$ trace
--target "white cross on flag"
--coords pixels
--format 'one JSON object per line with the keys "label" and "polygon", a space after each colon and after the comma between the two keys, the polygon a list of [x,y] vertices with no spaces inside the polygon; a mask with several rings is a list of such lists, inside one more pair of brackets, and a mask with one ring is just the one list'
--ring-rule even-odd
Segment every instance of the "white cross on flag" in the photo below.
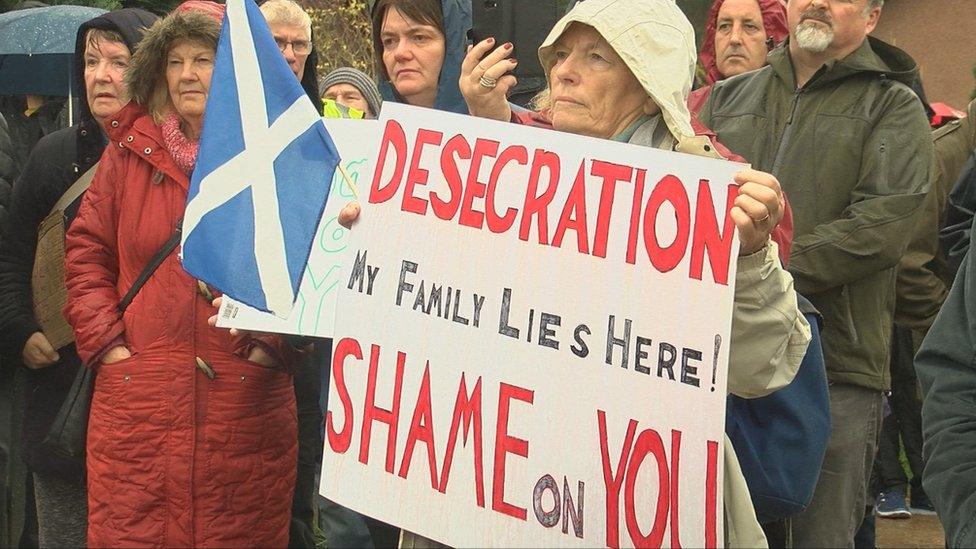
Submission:
{"label": "white cross on flag", "polygon": [[215,60],[197,165],[192,175],[183,225],[182,258],[185,271],[252,307],[286,317],[292,309],[339,158],[338,153],[318,114],[281,54],[262,15],[253,0],[228,0]]}

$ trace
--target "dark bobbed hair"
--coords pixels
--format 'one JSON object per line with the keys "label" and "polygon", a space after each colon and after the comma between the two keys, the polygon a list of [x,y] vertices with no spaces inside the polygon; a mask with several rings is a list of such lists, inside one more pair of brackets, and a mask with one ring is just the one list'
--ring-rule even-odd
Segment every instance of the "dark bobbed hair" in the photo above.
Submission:
{"label": "dark bobbed hair", "polygon": [[381,37],[382,25],[387,11],[391,8],[395,8],[405,17],[419,23],[432,26],[438,29],[441,34],[445,36],[443,8],[440,0],[378,0],[373,8],[372,17],[372,38],[377,78],[383,80],[389,80],[383,61],[383,47]]}

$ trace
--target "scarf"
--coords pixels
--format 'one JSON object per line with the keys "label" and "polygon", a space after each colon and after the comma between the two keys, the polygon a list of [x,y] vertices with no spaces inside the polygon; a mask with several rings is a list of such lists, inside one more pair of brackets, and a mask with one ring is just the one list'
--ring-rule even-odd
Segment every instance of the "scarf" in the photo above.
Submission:
{"label": "scarf", "polygon": [[161,126],[161,130],[165,147],[179,168],[189,175],[195,166],[199,149],[199,140],[192,140],[187,138],[180,128],[180,119],[177,114],[171,112],[165,116]]}

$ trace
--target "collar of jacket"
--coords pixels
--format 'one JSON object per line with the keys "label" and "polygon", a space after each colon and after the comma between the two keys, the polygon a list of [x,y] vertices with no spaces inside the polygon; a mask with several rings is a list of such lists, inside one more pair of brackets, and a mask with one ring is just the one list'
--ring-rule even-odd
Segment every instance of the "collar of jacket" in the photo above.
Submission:
{"label": "collar of jacket", "polygon": [[[917,75],[918,70],[917,63],[904,51],[872,36],[868,36],[858,49],[843,59],[828,61],[817,74],[804,88],[809,89],[821,87],[859,74],[871,73],[881,78],[889,78],[910,86]],[[789,37],[785,42],[770,53],[767,59],[775,75],[788,85],[792,89],[796,88],[796,81],[791,57],[789,55]]]}
{"label": "collar of jacket", "polygon": [[186,192],[189,188],[189,178],[175,163],[171,156],[165,149],[161,132],[146,108],[131,100],[120,112],[106,122],[110,142],[110,146],[128,149],[148,163],[161,173],[177,182]]}

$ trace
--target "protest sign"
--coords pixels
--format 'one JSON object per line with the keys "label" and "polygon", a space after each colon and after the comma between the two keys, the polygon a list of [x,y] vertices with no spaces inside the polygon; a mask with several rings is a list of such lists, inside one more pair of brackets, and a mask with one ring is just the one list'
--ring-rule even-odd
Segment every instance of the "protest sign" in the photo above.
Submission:
{"label": "protest sign", "polygon": [[[271,313],[261,311],[227,297],[223,301],[217,323],[219,327],[323,337],[332,337],[335,303],[339,285],[339,277],[349,232],[337,223],[338,212],[350,201],[354,199],[354,194],[337,169],[332,180],[329,200],[318,227],[294,308],[288,318],[280,318]],[[372,173],[368,168],[367,158],[372,155],[371,148],[375,149],[379,123],[373,120],[327,119],[322,121],[333,138],[340,154],[341,164],[354,185],[367,188],[366,178]]]}
{"label": "protest sign", "polygon": [[342,505],[452,546],[715,546],[722,541],[722,454],[728,352],[738,240],[728,212],[737,193],[731,177],[741,166],[726,162],[388,103],[384,107],[375,172],[362,192],[363,213],[352,231],[338,302],[320,493]]}

